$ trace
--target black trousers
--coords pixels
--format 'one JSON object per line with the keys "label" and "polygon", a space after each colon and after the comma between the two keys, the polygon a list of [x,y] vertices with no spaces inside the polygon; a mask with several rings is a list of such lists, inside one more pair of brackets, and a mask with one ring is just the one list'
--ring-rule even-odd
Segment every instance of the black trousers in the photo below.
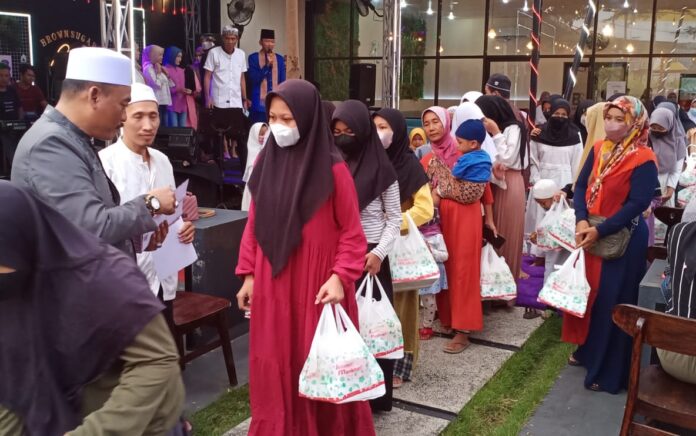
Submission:
{"label": "black trousers", "polygon": [[[393,375],[395,359],[377,359],[378,364],[384,373],[386,392],[384,396],[370,401],[371,409],[377,411],[392,411],[393,387]],[[380,271],[377,276],[384,289],[384,290],[393,306],[393,289],[392,280],[388,257],[382,262]],[[359,287],[366,274],[365,272],[356,283],[356,289]],[[376,247],[377,244],[368,244],[368,252]],[[376,300],[380,300],[381,295],[377,294],[372,294]]]}

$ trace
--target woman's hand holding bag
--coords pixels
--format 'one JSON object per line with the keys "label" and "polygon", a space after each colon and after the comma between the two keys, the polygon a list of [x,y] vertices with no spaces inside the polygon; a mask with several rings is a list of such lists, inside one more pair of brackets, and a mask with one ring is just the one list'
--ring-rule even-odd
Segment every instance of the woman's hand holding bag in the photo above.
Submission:
{"label": "woman's hand holding bag", "polygon": [[399,291],[428,288],[440,278],[439,269],[422,235],[410,216],[407,212],[405,215],[408,223],[408,234],[397,237],[389,257],[394,292]]}
{"label": "woman's hand holding bag", "polygon": [[551,273],[539,294],[538,299],[539,302],[558,309],[571,315],[581,318],[585,317],[590,291],[590,286],[587,280],[586,275],[584,251],[581,247],[573,252],[562,266],[558,270]]}

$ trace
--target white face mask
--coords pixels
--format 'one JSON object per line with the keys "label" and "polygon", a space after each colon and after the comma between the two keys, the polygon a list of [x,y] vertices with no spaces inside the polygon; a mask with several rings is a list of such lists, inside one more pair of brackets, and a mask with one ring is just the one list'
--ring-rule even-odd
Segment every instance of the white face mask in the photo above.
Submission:
{"label": "white face mask", "polygon": [[378,135],[382,144],[385,149],[388,149],[392,142],[393,136],[393,131],[389,130],[378,130]]}
{"label": "white face mask", "polygon": [[299,141],[300,137],[299,131],[297,127],[291,128],[283,124],[277,123],[271,123],[269,127],[274,137],[276,142],[279,146],[283,148],[295,145]]}

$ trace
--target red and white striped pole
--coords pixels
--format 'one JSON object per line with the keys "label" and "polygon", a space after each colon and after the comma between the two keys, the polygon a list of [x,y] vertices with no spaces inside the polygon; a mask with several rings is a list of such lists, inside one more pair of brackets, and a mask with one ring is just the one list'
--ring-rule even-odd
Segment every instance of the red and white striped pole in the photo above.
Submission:
{"label": "red and white striped pole", "polygon": [[535,119],[536,109],[538,104],[537,93],[539,71],[540,41],[540,31],[542,23],[541,8],[542,10],[542,0],[534,0],[532,11],[532,28],[530,36],[533,47],[529,63],[531,72],[530,76],[529,101],[529,113],[527,117],[528,126],[530,133],[535,127]]}
{"label": "red and white striped pole", "polygon": [[[587,42],[594,17],[597,11],[595,3],[593,0],[588,0],[587,12],[585,20],[583,24],[578,44],[576,45],[574,59],[568,73],[568,77],[564,91],[563,96],[566,100],[570,100],[571,93],[577,81],[576,74],[580,64],[584,56],[583,49]],[[595,36],[597,33],[597,29],[595,29]]]}

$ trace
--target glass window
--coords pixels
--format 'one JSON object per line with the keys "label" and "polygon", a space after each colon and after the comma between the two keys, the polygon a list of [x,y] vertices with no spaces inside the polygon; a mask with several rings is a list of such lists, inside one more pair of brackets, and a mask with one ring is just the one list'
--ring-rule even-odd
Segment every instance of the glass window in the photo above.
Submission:
{"label": "glass window", "polygon": [[[539,69],[540,73],[537,84],[538,96],[540,96],[542,92],[547,91],[551,94],[562,94],[565,86],[564,82],[566,75],[565,70],[569,69],[572,58],[540,58]],[[576,88],[581,88],[581,83],[576,83]],[[585,88],[582,92],[586,93],[587,83],[585,81]],[[576,90],[575,92],[580,92]]]}
{"label": "glass window", "polygon": [[409,116],[414,116],[419,117],[421,112],[434,104],[434,90],[436,78],[435,71],[436,60],[432,59],[402,59],[400,94],[400,104],[399,109]]}
{"label": "glass window", "polygon": [[650,50],[650,41],[653,0],[604,0],[600,3],[598,15],[598,26],[599,32],[596,43],[596,54],[621,54],[625,55],[636,54],[648,54]]}
{"label": "glass window", "polygon": [[354,54],[359,57],[382,57],[383,53],[383,18],[377,17],[371,10],[366,17],[359,16],[357,23],[354,29],[354,36],[357,49]]}
{"label": "glass window", "polygon": [[671,93],[677,93],[679,100],[683,107],[688,107],[692,99],[696,98],[696,57],[683,57],[673,58],[670,63],[670,58],[664,57],[661,58],[655,57],[652,64],[651,89],[653,98],[658,95],[662,95],[667,96]]}
{"label": "glass window", "polygon": [[347,37],[350,33],[351,0],[328,0],[324,2],[320,2],[320,6],[314,19],[316,32],[315,39],[315,55],[318,57],[348,57],[350,54],[350,38]]}
{"label": "glass window", "polygon": [[492,56],[505,55],[525,55],[531,53],[530,37],[530,33],[532,26],[531,4],[532,0],[490,0],[490,8],[489,29],[485,32],[489,39],[488,44],[488,55]]}
{"label": "glass window", "polygon": [[[544,0],[542,13],[543,17],[541,31],[541,54],[548,55],[574,54],[575,48],[578,43],[589,6],[585,2],[564,0]],[[592,40],[589,38],[583,49],[586,56],[591,54],[592,50]],[[594,22],[593,20],[589,30],[592,31]]]}
{"label": "glass window", "polygon": [[437,0],[411,0],[403,3],[406,5],[401,8],[402,34],[402,56],[435,56],[437,44]]}
{"label": "glass window", "polygon": [[318,85],[323,100],[342,101],[348,99],[350,68],[350,61],[346,60],[320,60],[316,62],[315,77],[316,81]]}
{"label": "glass window", "polygon": [[[655,32],[655,38],[653,52],[655,54],[673,53],[696,53],[696,4],[691,0],[657,0],[657,14]],[[687,9],[687,2],[692,7]]]}
{"label": "glass window", "polygon": [[459,105],[462,96],[465,92],[472,91],[481,91],[482,85],[482,69],[483,61],[480,59],[442,59],[440,62],[440,68],[438,104],[444,107]]}
{"label": "glass window", "polygon": [[441,26],[442,35],[441,39],[442,43],[440,54],[446,56],[470,56],[483,54],[483,43],[486,32],[484,28],[485,0],[463,0],[458,1],[442,1],[442,12],[443,16]]}
{"label": "glass window", "polygon": [[615,93],[620,92],[639,97],[645,92],[647,85],[647,72],[648,58],[631,58],[621,57],[613,61],[603,62],[599,58],[595,64],[593,82],[593,99],[596,101],[603,101]]}

